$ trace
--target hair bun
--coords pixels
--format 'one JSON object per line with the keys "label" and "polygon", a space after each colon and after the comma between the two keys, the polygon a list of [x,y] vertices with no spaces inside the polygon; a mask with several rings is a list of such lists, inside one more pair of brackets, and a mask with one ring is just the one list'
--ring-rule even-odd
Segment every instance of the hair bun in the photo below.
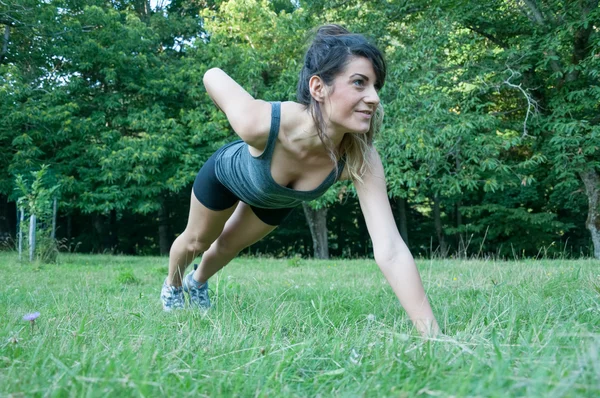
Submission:
{"label": "hair bun", "polygon": [[333,36],[344,35],[351,34],[348,30],[341,26],[336,24],[327,24],[329,25],[324,25],[318,28],[317,32],[317,36]]}

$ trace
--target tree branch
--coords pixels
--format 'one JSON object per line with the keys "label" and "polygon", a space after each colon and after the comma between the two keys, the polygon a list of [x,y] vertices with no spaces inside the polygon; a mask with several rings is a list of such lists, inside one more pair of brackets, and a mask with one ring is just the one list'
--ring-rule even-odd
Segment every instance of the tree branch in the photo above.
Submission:
{"label": "tree branch", "polygon": [[[574,65],[578,64],[589,55],[592,46],[588,46],[589,39],[593,30],[592,23],[589,23],[587,28],[581,27],[574,32],[573,41],[573,50],[572,61]],[[582,20],[585,20],[590,12],[594,9],[598,7],[599,1],[597,0],[593,0],[588,3],[587,7],[582,7],[581,12]],[[575,81],[579,76],[579,70],[573,70],[567,74],[564,80],[567,82]]]}
{"label": "tree branch", "polygon": [[508,48],[508,45],[504,42],[498,39],[492,35],[485,32],[476,28],[473,26],[467,25],[466,27],[472,31],[481,35],[485,37],[494,43],[503,48],[506,49]]}
{"label": "tree branch", "polygon": [[[16,19],[8,15],[5,17],[6,19],[0,19],[0,24],[2,25],[15,26],[19,25],[23,25],[23,23]],[[8,19],[9,17],[11,20]]]}
{"label": "tree branch", "polygon": [[8,49],[8,44],[10,36],[10,26],[6,25],[5,28],[3,40],[2,51],[0,54],[0,64],[2,64],[6,56]]}
{"label": "tree branch", "polygon": [[[462,140],[462,136],[459,136],[455,143],[453,145],[446,153],[445,157],[447,158],[453,155],[455,155],[457,158],[457,162],[458,160],[458,153],[460,149],[459,146]],[[455,149],[456,147],[456,151]]]}
{"label": "tree branch", "polygon": [[[12,9],[5,10],[0,13],[0,24],[9,25],[11,26],[24,25],[24,23],[15,18],[13,15],[17,16],[22,17],[31,12],[34,8],[28,8],[23,5],[15,4],[11,4]],[[0,5],[1,4],[8,7],[7,3],[0,1]]]}
{"label": "tree branch", "polygon": [[[523,89],[521,84],[517,85],[513,84],[510,80],[514,77],[520,77],[521,75],[520,73],[512,70],[507,64],[507,70],[512,74],[503,83],[511,87],[519,90],[523,94],[527,101],[528,105],[525,119],[523,125],[523,133],[522,138],[528,136],[527,126],[527,122],[530,114],[534,114],[538,112],[538,105],[536,100],[524,89]],[[533,107],[533,113],[531,110]]]}
{"label": "tree branch", "polygon": [[533,18],[535,22],[539,24],[542,27],[545,23],[543,16],[541,12],[537,7],[537,6],[533,0],[523,0],[523,1],[527,6],[533,14]]}
{"label": "tree branch", "polygon": [[[534,0],[522,0],[523,2],[529,9],[533,15],[533,18],[530,18],[541,27],[546,27],[546,23],[543,16],[541,12],[537,6]],[[550,59],[550,65],[552,70],[556,73],[562,73],[562,69],[558,61],[559,57],[553,49],[549,49],[548,54],[552,57],[557,59]],[[524,11],[525,14],[529,17],[529,15]]]}

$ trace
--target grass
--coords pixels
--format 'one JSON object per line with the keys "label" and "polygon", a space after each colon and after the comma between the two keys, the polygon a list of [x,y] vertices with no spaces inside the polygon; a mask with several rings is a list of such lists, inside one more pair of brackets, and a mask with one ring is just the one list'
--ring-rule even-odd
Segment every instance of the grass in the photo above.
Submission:
{"label": "grass", "polygon": [[[600,396],[600,264],[593,260],[570,261],[552,260],[509,262],[446,260],[420,260],[418,265],[435,312],[446,335],[426,342],[414,334],[405,314],[373,261],[345,260],[320,261],[257,259],[237,259],[211,280],[214,307],[205,315],[188,309],[174,313],[162,313],[158,296],[166,271],[166,259],[145,257],[61,255],[58,265],[21,264],[13,253],[0,253],[0,396],[278,396],[405,397],[420,396],[557,396]],[[39,310],[40,314],[33,331],[22,315]]]}

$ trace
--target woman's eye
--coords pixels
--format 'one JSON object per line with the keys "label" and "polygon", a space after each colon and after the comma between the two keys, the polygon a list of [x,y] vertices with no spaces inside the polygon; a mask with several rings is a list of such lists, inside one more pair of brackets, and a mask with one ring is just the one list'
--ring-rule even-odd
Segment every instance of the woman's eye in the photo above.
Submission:
{"label": "woman's eye", "polygon": [[358,80],[354,80],[353,83],[355,86],[362,87],[364,85],[364,81],[361,79],[356,79]]}

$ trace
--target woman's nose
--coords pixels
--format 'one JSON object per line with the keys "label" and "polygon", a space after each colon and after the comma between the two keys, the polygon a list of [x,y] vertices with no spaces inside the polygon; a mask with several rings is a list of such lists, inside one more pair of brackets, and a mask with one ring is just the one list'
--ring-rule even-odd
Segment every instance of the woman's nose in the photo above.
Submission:
{"label": "woman's nose", "polygon": [[380,101],[379,96],[376,89],[373,86],[369,91],[364,99],[365,102],[376,106],[378,105]]}

